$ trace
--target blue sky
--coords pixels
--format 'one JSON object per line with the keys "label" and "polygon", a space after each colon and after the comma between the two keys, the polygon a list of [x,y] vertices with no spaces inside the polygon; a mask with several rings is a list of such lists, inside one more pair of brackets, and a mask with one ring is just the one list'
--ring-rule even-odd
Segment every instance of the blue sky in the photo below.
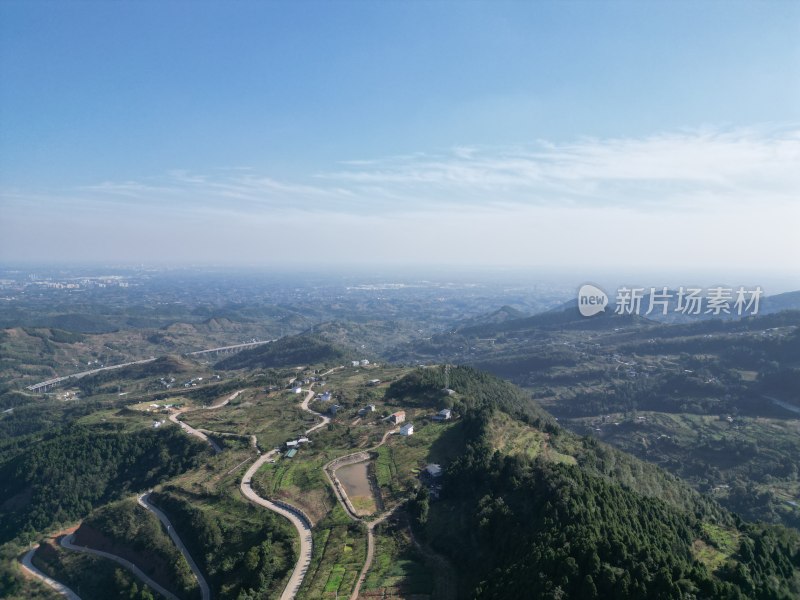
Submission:
{"label": "blue sky", "polygon": [[[800,2],[360,2],[2,2],[0,14],[0,259],[209,260],[236,262],[318,261],[349,262],[451,262],[465,264],[600,264],[678,266],[693,259],[712,269],[732,259],[708,250],[747,234],[752,247],[734,260],[748,268],[793,269],[791,224],[800,222],[797,199],[800,152]],[[667,228],[684,241],[684,249],[640,249],[636,256],[621,256],[626,247],[647,242]],[[298,245],[287,231],[307,230],[315,243]],[[225,240],[226,251],[208,250],[208,238]],[[463,233],[445,241],[435,224]],[[35,240],[22,233],[34,223],[41,229]],[[480,253],[467,237],[484,237]],[[605,244],[605,253],[584,251]]]}

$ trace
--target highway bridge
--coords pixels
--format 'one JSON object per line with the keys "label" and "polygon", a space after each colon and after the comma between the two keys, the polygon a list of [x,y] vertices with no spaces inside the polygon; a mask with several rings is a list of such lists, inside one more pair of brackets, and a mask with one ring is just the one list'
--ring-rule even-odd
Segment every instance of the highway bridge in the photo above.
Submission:
{"label": "highway bridge", "polygon": [[101,372],[118,369],[129,366],[149,363],[155,361],[155,356],[150,358],[137,361],[133,361],[111,366],[107,366],[51,379],[28,386],[26,389],[36,392],[39,391],[44,391],[61,383],[70,379],[78,379],[83,377]]}
{"label": "highway bridge", "polygon": [[262,345],[276,341],[277,340],[269,340],[265,341],[251,342],[227,346],[203,350],[187,353],[186,356],[196,356],[215,353],[216,354],[224,354],[236,352],[247,349],[250,349]]}
{"label": "highway bridge", "polygon": [[[130,366],[144,364],[155,361],[157,357],[149,357],[151,358],[112,365],[54,378],[28,386],[27,385],[26,389],[33,392],[45,392],[59,384],[71,379],[77,379],[101,372],[118,369]],[[197,351],[185,354],[185,356],[199,356],[209,354],[228,354],[255,347],[276,341],[277,340],[266,340],[268,341],[249,342]]]}

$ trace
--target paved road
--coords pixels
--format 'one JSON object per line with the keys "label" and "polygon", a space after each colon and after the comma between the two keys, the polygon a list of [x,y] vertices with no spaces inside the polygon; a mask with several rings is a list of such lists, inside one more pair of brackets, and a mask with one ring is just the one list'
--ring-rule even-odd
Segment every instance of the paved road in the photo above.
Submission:
{"label": "paved road", "polygon": [[138,503],[146,509],[154,513],[165,527],[169,535],[184,557],[189,565],[197,581],[201,591],[202,600],[210,600],[211,596],[210,588],[203,575],[181,539],[175,531],[165,513],[149,502],[150,492],[138,496]]}
{"label": "paved road", "polygon": [[243,390],[238,390],[220,403],[206,407],[202,409],[183,408],[176,411],[169,415],[169,420],[178,425],[189,434],[197,437],[210,445],[214,449],[215,453],[219,453],[223,450],[218,444],[204,433],[179,420],[178,417],[184,413],[191,410],[211,410],[220,408],[226,405],[230,402],[236,399]]}
{"label": "paved road", "polygon": [[41,388],[45,388],[62,382],[72,378],[76,379],[101,372],[118,369],[129,366],[149,363],[155,361],[156,357],[150,357],[150,358],[142,360],[128,362],[116,365],[108,366],[86,371],[55,378],[31,385],[26,388],[31,391],[36,391]]}
{"label": "paved road", "polygon": [[251,342],[215,348],[191,352],[186,354],[189,356],[195,356],[210,353],[235,350],[240,349],[251,348],[270,343],[277,341],[276,339],[258,342]]}
{"label": "paved road", "polygon": [[764,395],[764,397],[772,402],[777,405],[788,410],[797,414],[800,414],[800,407],[794,405],[782,400],[768,395]]}
{"label": "paved road", "polygon": [[[347,455],[339,457],[328,463],[323,468],[324,472],[334,490],[335,495],[349,517],[354,520],[364,522],[367,526],[367,553],[364,564],[358,578],[349,600],[357,600],[362,585],[370,568],[374,558],[374,527],[390,516],[399,506],[399,505],[388,511],[386,511],[372,521],[368,521],[351,512],[348,506],[348,503],[343,496],[345,492],[343,488],[335,485],[328,469],[331,463],[351,455]],[[367,450],[363,450],[352,454],[357,454],[374,451],[385,443],[389,436],[398,432],[399,428],[384,433],[380,442],[375,446]]]}
{"label": "paved road", "polygon": [[[38,391],[39,389],[46,388],[70,379],[76,379],[101,372],[118,369],[129,366],[144,364],[155,361],[156,357],[140,360],[127,362],[121,364],[108,366],[54,378],[25,387],[31,391]],[[194,356],[222,351],[229,351],[253,347],[273,342],[278,340],[269,340],[261,342],[252,342],[221,347],[187,353],[186,356]]]}
{"label": "paved road", "polygon": [[69,550],[92,554],[109,559],[121,565],[130,571],[138,578],[157,592],[170,600],[180,600],[177,596],[159,584],[147,575],[138,567],[128,560],[113,554],[103,551],[87,547],[79,546],[74,544],[74,534],[70,534],[61,538],[61,546]]}
{"label": "paved road", "polygon": [[223,450],[215,441],[211,439],[205,434],[192,427],[177,418],[187,409],[182,410],[179,410],[169,415],[169,420],[178,425],[187,433],[195,436],[207,443],[211,446],[215,453],[219,453]]}
{"label": "paved road", "polygon": [[[311,531],[311,524],[307,517],[298,509],[285,502],[279,505],[258,495],[252,488],[251,483],[252,478],[262,466],[276,455],[279,451],[273,450],[260,456],[256,461],[246,472],[240,484],[240,490],[247,499],[255,503],[281,515],[290,520],[298,532],[300,539],[300,555],[288,582],[279,600],[293,600],[301,586],[311,561],[313,542]],[[314,396],[312,383],[304,399],[300,405],[303,410],[321,418],[321,422],[304,431],[306,436],[331,422],[329,418],[308,408],[308,404]],[[326,371],[323,376],[332,373],[336,368]]]}
{"label": "paved road", "polygon": [[300,535],[300,555],[288,582],[279,600],[290,600],[294,599],[303,581],[305,575],[310,565],[313,545],[311,530],[311,524],[301,515],[300,511],[293,511],[259,496],[251,487],[252,478],[265,462],[271,459],[277,453],[275,449],[261,456],[246,472],[240,485],[241,492],[249,500],[283,516],[291,522]]}
{"label": "paved road", "polygon": [[328,417],[312,410],[308,408],[308,404],[314,396],[314,393],[310,388],[300,407],[305,411],[322,419],[322,421],[305,431],[305,436],[312,432],[325,426],[332,420]]}
{"label": "paved road", "polygon": [[39,546],[37,545],[25,554],[21,560],[21,566],[24,571],[37,578],[56,591],[70,600],[82,600],[77,594],[65,585],[53,579],[41,571],[32,564],[32,558]]}

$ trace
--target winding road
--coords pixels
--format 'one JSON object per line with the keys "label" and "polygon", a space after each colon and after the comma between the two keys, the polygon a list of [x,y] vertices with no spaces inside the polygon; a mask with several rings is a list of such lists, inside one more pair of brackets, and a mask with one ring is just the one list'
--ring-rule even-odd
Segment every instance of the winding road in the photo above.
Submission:
{"label": "winding road", "polygon": [[77,594],[68,587],[45,574],[33,565],[32,560],[33,555],[40,546],[36,545],[27,552],[20,560],[23,571],[28,573],[38,579],[57,592],[70,600],[82,600]]}
{"label": "winding road", "polygon": [[210,588],[199,568],[191,556],[183,542],[176,532],[165,513],[149,502],[150,491],[138,497],[138,503],[143,507],[156,515],[166,529],[170,537],[182,554],[189,565],[200,587],[202,600],[210,600],[211,596]]}
{"label": "winding road", "polygon": [[[84,546],[74,544],[75,534],[73,533],[61,538],[60,545],[65,549],[94,555],[109,559],[119,564],[128,570],[147,585],[169,600],[181,600],[176,595],[165,588],[146,574],[136,565],[127,559],[108,552]],[[138,503],[147,510],[155,514],[167,530],[168,534],[188,563],[197,581],[201,592],[202,600],[211,600],[210,589],[202,574],[180,538],[163,512],[149,502],[149,492],[138,496]],[[68,588],[43,574],[34,567],[30,560],[36,548],[26,554],[22,561],[24,567],[52,587],[72,600],[81,600],[78,596]]]}
{"label": "winding road", "polygon": [[174,423],[180,426],[185,432],[198,438],[209,444],[216,453],[220,453],[222,449],[218,444],[204,433],[194,428],[178,419],[179,416],[189,411],[198,410],[211,410],[221,408],[237,398],[243,390],[238,390],[220,403],[199,409],[188,407],[180,409],[169,415],[169,420]]}
{"label": "winding road", "polygon": [[[279,600],[293,600],[300,588],[311,562],[313,543],[310,520],[301,510],[285,502],[278,504],[260,496],[252,489],[251,482],[253,477],[263,465],[267,461],[271,460],[279,451],[271,450],[257,459],[244,474],[240,486],[241,493],[250,501],[285,517],[293,524],[300,537],[300,551],[297,563]],[[305,397],[299,406],[305,411],[322,419],[321,421],[304,432],[306,436],[318,429],[325,426],[330,422],[330,418],[308,408],[308,404],[314,398],[313,383],[309,387]],[[324,376],[329,374],[341,367],[337,367],[322,374]]]}
{"label": "winding road", "polygon": [[294,599],[302,583],[311,561],[312,550],[313,546],[311,530],[311,524],[299,509],[290,510],[290,505],[286,504],[282,506],[259,496],[251,487],[252,478],[265,462],[271,459],[279,451],[273,450],[261,456],[246,472],[240,485],[241,492],[250,501],[283,516],[289,520],[298,532],[300,539],[300,551],[297,563],[283,592],[280,597],[281,600],[290,600]]}
{"label": "winding road", "polygon": [[61,539],[60,545],[69,550],[96,555],[113,561],[119,564],[131,572],[138,578],[151,588],[170,600],[180,600],[177,596],[159,584],[147,575],[138,567],[128,560],[108,552],[103,551],[87,547],[79,546],[74,544],[74,534],[69,534]]}

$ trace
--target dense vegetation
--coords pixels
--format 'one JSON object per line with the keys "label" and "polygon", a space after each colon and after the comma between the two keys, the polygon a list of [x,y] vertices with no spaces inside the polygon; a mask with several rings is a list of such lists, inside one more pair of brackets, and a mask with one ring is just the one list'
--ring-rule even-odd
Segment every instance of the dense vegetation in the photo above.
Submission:
{"label": "dense vegetation", "polygon": [[[428,406],[436,408],[453,407],[457,412],[474,411],[490,407],[499,407],[513,416],[552,432],[556,430],[555,421],[523,392],[517,387],[495,376],[467,366],[453,366],[448,368],[440,367],[420,368],[391,384],[386,393],[387,397],[396,398],[406,405],[415,406]],[[457,397],[452,397],[442,392],[446,387],[459,393]]]}
{"label": "dense vegetation", "polygon": [[[447,469],[441,502],[428,505],[418,500],[415,510],[433,546],[450,557],[460,571],[461,595],[482,598],[534,597],[549,598],[682,598],[686,597],[715,598],[795,598],[800,592],[800,535],[787,529],[747,526],[721,512],[683,511],[661,499],[642,495],[608,478],[601,478],[580,467],[558,465],[521,456],[503,456],[492,451],[481,434],[492,414],[488,409],[469,417],[475,434],[467,452]],[[700,547],[717,562],[702,563],[696,555]],[[731,547],[720,541],[725,533],[738,541]]]}
{"label": "dense vegetation", "polygon": [[[198,498],[179,488],[168,486],[164,491],[152,494],[151,500],[166,513],[207,579],[215,599],[253,600],[275,596],[294,564],[293,536],[289,523],[271,512],[251,505],[238,498]],[[205,504],[210,501],[215,505],[214,509]]]}
{"label": "dense vegetation", "polygon": [[23,533],[32,534],[56,525],[70,523],[90,513],[93,508],[132,492],[139,491],[195,466],[207,452],[206,446],[184,434],[176,427],[127,433],[112,427],[73,427],[51,435],[45,440],[0,466],[0,498],[4,499],[0,516],[0,543]]}
{"label": "dense vegetation", "polygon": [[112,553],[131,561],[157,582],[181,598],[200,598],[200,590],[188,564],[163,528],[157,517],[138,504],[135,500],[129,499],[102,507],[84,520],[76,534],[76,543]]}
{"label": "dense vegetation", "polygon": [[[161,594],[151,589],[130,572],[111,560],[93,555],[66,550],[58,546],[53,541],[42,544],[35,554],[33,560],[35,566],[58,581],[63,583],[77,594],[83,600],[106,600],[110,599],[129,600],[167,600]],[[16,600],[29,600],[30,587],[23,588],[18,581],[9,580],[9,584],[5,589],[0,581],[0,597]],[[48,594],[47,598],[56,597]]]}
{"label": "dense vegetation", "polygon": [[325,364],[345,360],[348,356],[344,350],[316,336],[310,335],[284,337],[274,342],[240,352],[217,363],[217,368],[224,369],[265,368],[278,368],[312,364]]}

